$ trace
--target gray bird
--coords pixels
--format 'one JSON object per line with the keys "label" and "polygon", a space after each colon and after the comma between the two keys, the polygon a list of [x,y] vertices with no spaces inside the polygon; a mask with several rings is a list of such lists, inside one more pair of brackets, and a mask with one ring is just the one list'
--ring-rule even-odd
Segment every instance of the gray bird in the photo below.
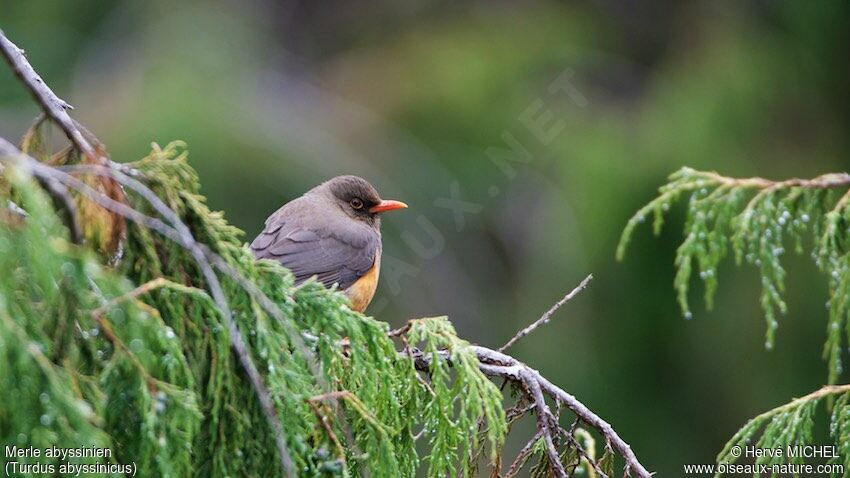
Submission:
{"label": "gray bird", "polygon": [[382,249],[379,217],[380,213],[408,207],[402,201],[382,200],[374,187],[362,178],[348,175],[335,177],[313,188],[300,197],[285,204],[266,220],[264,229],[254,240],[250,246],[256,257],[276,260],[293,272],[297,285],[314,276],[328,288],[336,284],[348,297],[354,310],[363,312],[372,300],[377,287]]}

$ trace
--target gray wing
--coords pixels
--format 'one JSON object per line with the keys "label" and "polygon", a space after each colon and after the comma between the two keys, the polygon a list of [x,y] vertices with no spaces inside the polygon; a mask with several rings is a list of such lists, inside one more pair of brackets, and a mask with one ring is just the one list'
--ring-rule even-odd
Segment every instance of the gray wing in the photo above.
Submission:
{"label": "gray wing", "polygon": [[297,285],[314,276],[328,288],[337,283],[340,289],[346,289],[371,269],[374,264],[380,241],[376,233],[368,230],[355,230],[342,234],[320,233],[288,222],[283,218],[270,218],[264,230],[255,239],[250,246],[256,257],[276,260],[294,273]]}

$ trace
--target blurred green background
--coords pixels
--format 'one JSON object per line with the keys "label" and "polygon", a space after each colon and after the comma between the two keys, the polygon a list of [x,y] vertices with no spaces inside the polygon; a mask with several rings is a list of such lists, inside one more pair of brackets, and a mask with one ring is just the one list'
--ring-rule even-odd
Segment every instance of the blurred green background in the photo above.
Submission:
{"label": "blurred green background", "polygon": [[[59,95],[77,107],[73,115],[102,139],[118,162],[144,157],[151,143],[185,139],[209,201],[252,239],[275,208],[326,178],[345,173],[363,175],[387,197],[407,201],[411,209],[384,218],[385,260],[381,286],[370,313],[396,326],[413,317],[448,314],[462,335],[474,342],[497,347],[592,272],[596,276],[589,289],[565,307],[547,327],[521,341],[513,351],[611,422],[647,466],[665,476],[681,475],[681,464],[711,462],[724,443],[749,417],[820,387],[827,375],[820,355],[826,327],[826,283],[808,258],[789,257],[789,313],[780,324],[776,349],[766,352],[755,270],[723,267],[716,309],[685,322],[677,309],[672,288],[674,250],[681,238],[682,208],[677,207],[659,240],[641,228],[624,264],[614,261],[615,246],[628,217],[653,196],[668,174],[684,165],[733,175],[804,176],[847,170],[850,145],[850,6],[847,2],[689,1],[636,2],[464,1],[208,1],[6,0],[0,10],[0,25]],[[0,73],[0,136],[17,140],[39,110],[4,67]],[[507,148],[506,135],[527,150],[531,160],[504,170],[488,158],[488,148]],[[473,205],[457,218],[444,204],[453,193]],[[528,122],[544,121],[550,138],[536,136]],[[569,78],[568,89],[551,88],[557,79]]]}

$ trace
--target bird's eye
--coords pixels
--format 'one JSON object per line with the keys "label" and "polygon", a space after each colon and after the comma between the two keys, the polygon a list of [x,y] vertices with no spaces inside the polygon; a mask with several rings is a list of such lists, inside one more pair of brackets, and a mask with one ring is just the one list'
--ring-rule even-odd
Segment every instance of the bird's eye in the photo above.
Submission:
{"label": "bird's eye", "polygon": [[364,205],[362,200],[358,198],[354,198],[350,200],[350,205],[353,209],[358,210],[362,209]]}

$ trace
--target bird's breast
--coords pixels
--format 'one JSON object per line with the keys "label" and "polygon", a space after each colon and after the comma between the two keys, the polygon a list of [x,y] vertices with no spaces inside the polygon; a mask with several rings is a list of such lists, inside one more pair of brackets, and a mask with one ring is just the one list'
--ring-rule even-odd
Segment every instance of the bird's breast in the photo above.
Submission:
{"label": "bird's breast", "polygon": [[373,298],[376,291],[379,277],[381,252],[379,247],[377,252],[373,266],[362,276],[344,291],[345,295],[350,299],[352,309],[363,313]]}

